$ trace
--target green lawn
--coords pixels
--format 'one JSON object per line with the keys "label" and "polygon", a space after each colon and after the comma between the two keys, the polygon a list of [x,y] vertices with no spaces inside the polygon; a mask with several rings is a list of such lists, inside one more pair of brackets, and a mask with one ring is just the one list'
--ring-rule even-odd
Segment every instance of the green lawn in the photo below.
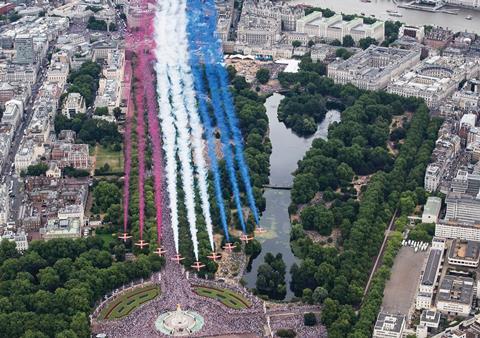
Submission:
{"label": "green lawn", "polygon": [[124,159],[123,152],[121,151],[116,152],[104,147],[100,145],[97,145],[95,150],[96,158],[96,162],[95,169],[101,169],[105,163],[109,164],[111,172],[123,172]]}
{"label": "green lawn", "polygon": [[219,301],[226,306],[233,309],[245,309],[252,306],[251,302],[241,295],[228,289],[218,288],[199,286],[194,286],[194,290],[198,295],[214,299]]}
{"label": "green lawn", "polygon": [[143,288],[137,288],[128,292],[117,298],[105,307],[101,312],[99,316],[100,320],[118,319],[128,315],[135,309],[144,303],[153,299],[160,294],[160,289],[154,285],[150,285]]}
{"label": "green lawn", "polygon": [[116,239],[116,234],[100,234],[96,233],[95,236],[96,237],[100,237],[104,242],[104,246],[107,250],[109,248],[109,244]]}

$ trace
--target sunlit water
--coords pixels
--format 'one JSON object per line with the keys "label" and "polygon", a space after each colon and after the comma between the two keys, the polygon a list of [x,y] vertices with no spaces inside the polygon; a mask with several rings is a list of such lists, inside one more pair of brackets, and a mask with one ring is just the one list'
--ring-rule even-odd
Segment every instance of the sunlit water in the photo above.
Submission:
{"label": "sunlit water", "polygon": [[[292,173],[296,169],[298,161],[303,158],[306,151],[310,148],[312,141],[316,138],[326,138],[329,124],[340,119],[340,113],[336,111],[329,111],[315,134],[308,138],[303,138],[296,135],[282,123],[278,121],[277,114],[278,107],[283,97],[278,93],[268,98],[265,104],[269,121],[270,137],[272,145],[270,184],[276,186],[291,186],[293,179]],[[291,201],[290,190],[280,190],[266,189],[264,193],[266,200],[266,209],[260,220],[261,227],[266,229],[268,233],[257,235],[257,239],[262,243],[262,253],[253,261],[251,271],[244,276],[248,287],[253,288],[255,284],[258,267],[264,262],[264,256],[269,252],[275,254],[282,253],[287,269],[287,300],[293,298],[293,293],[289,290],[290,276],[289,270],[292,264],[298,261],[290,249],[290,232],[291,226],[288,213],[288,207]]]}
{"label": "sunlit water", "polygon": [[[395,2],[399,4],[411,2],[399,0],[395,1],[391,0],[372,0],[368,3],[357,0],[290,0],[289,3],[294,4],[306,4],[319,7],[329,8],[338,13],[342,12],[346,14],[358,14],[363,13],[368,16],[373,15],[379,19],[386,20],[400,21],[412,25],[435,25],[449,28],[455,31],[466,31],[480,33],[480,10],[465,9],[463,8],[458,11],[458,15],[454,15],[443,13],[433,13],[415,10],[398,8]],[[385,10],[394,10],[402,14],[402,17],[392,17]],[[472,16],[472,20],[465,20],[468,15]]]}

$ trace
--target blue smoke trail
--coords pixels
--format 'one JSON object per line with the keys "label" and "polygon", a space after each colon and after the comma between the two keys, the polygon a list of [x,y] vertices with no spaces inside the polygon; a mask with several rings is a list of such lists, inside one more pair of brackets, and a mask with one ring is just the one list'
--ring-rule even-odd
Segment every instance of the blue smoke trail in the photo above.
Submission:
{"label": "blue smoke trail", "polygon": [[212,37],[212,43],[209,48],[212,54],[216,72],[220,81],[220,86],[228,125],[232,134],[235,147],[235,157],[237,161],[242,179],[244,184],[250,208],[252,210],[256,224],[259,224],[259,217],[254,196],[247,164],[245,162],[242,136],[237,118],[235,114],[233,99],[229,90],[229,84],[227,70],[222,66],[223,58],[223,54],[221,45],[219,39],[215,38],[216,34],[216,10],[214,0],[207,0],[206,8],[210,11],[207,16],[208,20],[207,27],[207,35]]}
{"label": "blue smoke trail", "polygon": [[215,70],[214,61],[208,58],[208,47],[213,45],[215,41],[215,35],[209,34],[208,30],[205,30],[200,27],[205,25],[205,23],[197,21],[204,17],[202,9],[202,4],[197,0],[189,0],[189,17],[192,22],[198,22],[197,27],[190,27],[190,33],[198,33],[193,35],[191,41],[195,42],[200,41],[200,49],[204,57],[207,78],[209,85],[213,106],[214,114],[221,132],[221,137],[222,147],[227,168],[229,178],[232,188],[235,204],[237,209],[237,213],[243,232],[246,233],[246,227],[243,215],[240,197],[240,193],[237,182],[229,136],[229,130],[225,122],[221,101],[221,97],[218,90],[219,86]]}
{"label": "blue smoke trail", "polygon": [[[226,242],[230,241],[226,216],[224,203],[221,186],[221,182],[215,148],[215,143],[213,134],[212,123],[209,115],[205,98],[207,94],[204,87],[203,78],[199,60],[195,52],[199,47],[196,40],[197,37],[195,33],[198,31],[197,24],[197,20],[198,16],[194,15],[194,11],[189,11],[189,18],[187,28],[189,38],[190,50],[190,63],[194,79],[194,83],[197,94],[198,107],[200,115],[202,119],[205,133],[207,141],[209,158],[210,158],[214,182],[215,193],[217,201],[217,205],[219,209],[222,226],[225,234]],[[188,8],[191,8],[192,0],[188,0]]]}

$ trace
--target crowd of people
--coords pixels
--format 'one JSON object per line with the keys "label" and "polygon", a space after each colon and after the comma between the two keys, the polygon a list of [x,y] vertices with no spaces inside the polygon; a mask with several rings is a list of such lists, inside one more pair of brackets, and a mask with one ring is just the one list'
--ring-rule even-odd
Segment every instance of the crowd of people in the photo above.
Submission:
{"label": "crowd of people", "polygon": [[[167,252],[166,265],[162,271],[153,275],[150,279],[137,281],[124,287],[130,289],[149,283],[159,284],[161,291],[161,295],[136,309],[129,316],[116,320],[99,320],[98,316],[102,308],[121,294],[124,290],[117,290],[105,298],[101,304],[94,312],[92,316],[92,331],[96,334],[104,333],[109,337],[160,337],[164,335],[157,330],[155,323],[159,316],[166,312],[174,311],[179,304],[183,310],[195,311],[204,318],[204,325],[201,330],[188,336],[195,337],[203,337],[221,334],[254,334],[262,337],[269,323],[273,333],[280,329],[292,329],[297,332],[297,337],[326,337],[325,328],[319,324],[312,327],[303,326],[303,313],[311,311],[316,312],[320,310],[318,306],[302,306],[291,304],[283,304],[267,303],[255,296],[245,288],[238,283],[206,280],[197,277],[192,273],[188,279],[184,267],[171,259],[176,253],[171,226],[165,221],[163,231],[163,245]],[[201,285],[229,289],[243,296],[250,302],[251,306],[245,309],[237,310],[226,307],[216,300],[198,295],[193,291],[192,285]]]}
{"label": "crowd of people", "polygon": [[269,317],[270,327],[273,333],[275,333],[279,330],[284,329],[290,329],[295,331],[297,337],[306,338],[319,338],[328,337],[326,329],[323,325],[305,326],[303,314],[288,314],[286,315],[278,315]]}
{"label": "crowd of people", "polygon": [[[178,304],[181,306],[182,310],[191,310],[200,314],[204,319],[204,326],[199,332],[190,336],[204,337],[210,335],[252,333],[263,335],[266,318],[264,314],[262,302],[239,287],[233,290],[240,293],[251,301],[252,306],[247,309],[241,310],[229,309],[216,300],[200,296],[193,292],[191,283],[220,287],[226,287],[212,281],[206,281],[195,278],[186,279],[183,267],[170,259],[174,255],[175,250],[171,234],[171,228],[167,226],[164,229],[164,246],[168,253],[165,267],[161,273],[161,278],[157,275],[152,277],[153,282],[159,283],[162,291],[160,296],[133,311],[130,315],[118,320],[96,321],[93,330],[95,334],[103,333],[110,337],[148,337],[163,336],[155,327],[155,322],[160,314],[175,310]],[[94,312],[98,314],[98,310]]]}

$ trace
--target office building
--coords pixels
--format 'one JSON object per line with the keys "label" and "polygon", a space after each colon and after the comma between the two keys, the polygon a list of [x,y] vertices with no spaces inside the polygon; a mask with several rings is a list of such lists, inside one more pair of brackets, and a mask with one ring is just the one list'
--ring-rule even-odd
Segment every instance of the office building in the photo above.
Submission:
{"label": "office building", "polygon": [[391,79],[417,64],[420,60],[420,50],[406,50],[375,46],[373,45],[362,52],[358,53],[346,60],[339,60],[328,65],[328,77],[333,79],[335,83],[344,84],[350,83],[362,89],[369,90],[377,90],[384,89],[391,81]]}
{"label": "office building", "polygon": [[460,316],[468,316],[470,313],[474,294],[473,290],[474,280],[468,277],[461,277],[449,275],[446,275],[441,282],[439,288],[437,295],[437,310],[447,315]]}
{"label": "office building", "polygon": [[479,266],[480,256],[480,242],[463,240],[458,239],[454,239],[450,248],[448,252],[448,263],[451,265],[455,265],[467,267],[476,268]]}
{"label": "office building", "polygon": [[14,41],[15,49],[15,63],[19,64],[32,65],[35,60],[35,54],[33,41],[33,37],[31,35],[24,34],[15,36],[15,43]]}
{"label": "office building", "polygon": [[373,334],[373,338],[401,338],[403,334],[405,327],[405,316],[398,314],[391,314],[380,312],[377,318],[374,328]]}
{"label": "office building", "polygon": [[442,199],[438,197],[428,197],[427,201],[424,207],[424,210],[422,214],[422,223],[436,223],[440,212],[442,203]]}
{"label": "office building", "polygon": [[[420,282],[419,288],[416,299],[416,309],[430,309],[432,302],[434,291],[437,281],[439,274],[442,261],[443,253],[443,249],[444,248],[440,249],[440,242],[435,243],[435,247],[432,241],[432,247],[430,250],[429,255],[427,259],[426,264],[421,277]],[[442,241],[441,238],[437,240]]]}
{"label": "office building", "polygon": [[379,43],[383,41],[385,36],[384,33],[385,29],[383,21],[376,21],[371,24],[365,24],[363,18],[355,18],[349,21],[344,21],[341,13],[327,18],[323,16],[322,12],[318,12],[314,12],[302,18],[297,20],[296,32],[306,34],[311,39],[315,41],[325,40],[326,41],[331,41],[336,40],[343,41],[344,37],[350,35],[357,44],[362,39],[369,37],[378,41]]}

